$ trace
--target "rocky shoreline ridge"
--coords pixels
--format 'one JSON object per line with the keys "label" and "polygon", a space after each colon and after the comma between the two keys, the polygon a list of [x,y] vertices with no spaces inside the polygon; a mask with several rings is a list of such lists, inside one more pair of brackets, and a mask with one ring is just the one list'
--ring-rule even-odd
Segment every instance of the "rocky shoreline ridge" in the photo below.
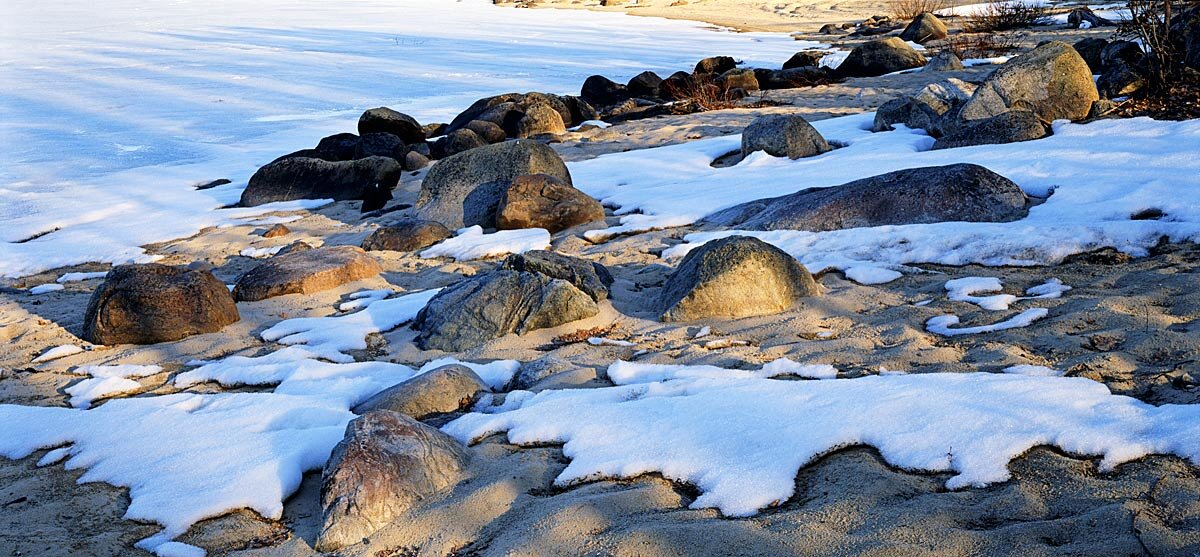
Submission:
{"label": "rocky shoreline ridge", "polygon": [[[1097,473],[1096,451],[1072,450],[1050,439],[1011,457],[1011,479],[986,487],[946,490],[954,449],[944,465],[906,471],[869,440],[838,446],[798,464],[794,495],[749,518],[730,518],[701,502],[697,489],[666,472],[603,475],[569,486],[556,482],[573,457],[567,448],[492,434],[465,439],[446,425],[473,412],[501,412],[548,391],[622,386],[612,362],[694,365],[741,371],[793,360],[830,367],[839,379],[889,376],[893,371],[992,372],[1027,365],[1055,369],[1150,404],[1196,404],[1200,342],[1199,251],[1194,244],[1162,241],[1136,260],[1111,246],[1063,254],[1057,266],[1011,267],[912,265],[879,280],[836,268],[811,268],[758,232],[815,233],[938,223],[1018,223],[1046,200],[999,173],[969,162],[904,169],[730,205],[682,226],[624,230],[619,210],[578,188],[570,163],[612,150],[624,150],[680,141],[662,122],[698,122],[720,113],[741,133],[739,148],[712,159],[712,168],[804,160],[842,150],[788,101],[838,87],[865,90],[874,78],[889,85],[874,107],[832,105],[830,111],[874,109],[870,133],[923,130],[931,151],[1022,144],[1053,138],[1059,124],[1108,118],[1117,99],[1137,89],[1140,59],[1125,40],[1045,40],[997,66],[966,66],[954,53],[917,49],[947,36],[947,25],[929,13],[905,26],[887,25],[882,39],[867,32],[834,68],[825,49],[800,51],[779,69],[744,68],[732,57],[704,58],[690,72],[641,73],[624,83],[593,75],[575,96],[533,92],[483,97],[447,123],[424,123],[385,106],[364,111],[354,132],[332,135],[260,167],[241,194],[240,206],[304,199],[333,199],[332,205],[303,214],[274,216],[149,247],[160,263],[65,268],[11,282],[0,334],[15,347],[0,363],[0,403],[57,408],[84,400],[79,374],[97,382],[82,407],[164,395],[260,392],[298,377],[250,384],[213,377],[186,384],[179,377],[230,358],[267,359],[298,348],[309,351],[287,365],[411,364],[416,373],[349,405],[354,415],[319,473],[309,470],[274,517],[246,510],[201,517],[165,542],[225,555],[701,554],[864,554],[868,553],[1178,555],[1200,551],[1200,474],[1182,456],[1149,456]],[[1043,325],[964,337],[935,332],[939,304],[973,321],[993,308],[971,296],[1015,288],[1039,310]],[[70,471],[43,467],[53,446],[4,464],[17,521],[34,522],[41,499],[60,499],[71,510]],[[109,515],[117,533],[95,554],[120,554],[158,528]],[[685,245],[685,233],[743,231],[699,244],[664,265],[664,252]],[[955,291],[947,279],[997,275],[1007,285]],[[97,495],[103,512],[120,514],[128,501],[117,487]],[[29,289],[64,272],[91,273],[42,294]],[[149,367],[106,378],[87,370],[117,364]],[[1134,221],[1170,221],[1170,214],[1150,210],[1127,216]],[[808,368],[757,377],[811,381]],[[348,340],[330,319],[359,315]]]}

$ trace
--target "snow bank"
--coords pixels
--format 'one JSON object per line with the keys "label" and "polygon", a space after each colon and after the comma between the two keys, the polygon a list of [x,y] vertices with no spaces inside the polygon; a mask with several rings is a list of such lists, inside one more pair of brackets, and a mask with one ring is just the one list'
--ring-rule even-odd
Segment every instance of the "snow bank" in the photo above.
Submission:
{"label": "snow bank", "polygon": [[[710,167],[712,159],[740,147],[740,136],[721,137],[659,148],[606,155],[591,160],[568,163],[576,186],[624,214],[638,212],[640,222],[691,223],[710,213],[742,202],[788,194],[808,187],[826,187],[905,168],[963,163],[977,163],[1017,182],[1028,194],[1051,197],[1030,210],[1028,218],[1012,223],[971,223],[959,222],[849,229],[817,233],[800,231],[719,231],[688,234],[685,243],[664,251],[664,258],[680,257],[704,242],[732,235],[751,235],[773,244],[796,257],[811,271],[860,267],[886,269],[913,263],[1008,265],[1055,264],[1070,255],[1109,246],[1139,257],[1165,236],[1173,241],[1200,240],[1200,204],[1195,201],[1194,176],[1200,174],[1200,121],[1163,122],[1142,118],[1099,121],[1084,125],[1057,122],[1053,136],[1032,142],[929,151],[934,140],[921,131],[898,128],[892,132],[870,133],[871,113],[814,122],[814,126],[827,138],[847,145],[822,155],[792,161],[757,153],[729,169]],[[1167,216],[1158,220],[1130,220],[1130,216],[1148,208],[1160,208]]]}
{"label": "snow bank", "polygon": [[663,376],[648,373],[632,384],[608,388],[511,393],[503,406],[466,415],[444,426],[443,431],[465,442],[506,431],[509,441],[518,444],[562,443],[564,453],[571,461],[554,482],[564,487],[601,478],[626,478],[657,472],[668,478],[693,484],[701,491],[692,508],[717,508],[727,516],[747,516],[792,497],[796,471],[821,455],[845,446],[870,445],[890,464],[909,470],[955,472],[946,484],[950,489],[984,485],[1009,479],[1008,462],[1034,446],[1049,444],[1074,454],[1102,456],[1102,471],[1148,454],[1175,454],[1200,464],[1200,405],[1151,406],[1132,398],[1112,395],[1104,385],[1086,379],[974,373],[891,375],[821,381],[779,381],[760,377],[712,378],[701,372],[699,378],[653,382]]}
{"label": "snow bank", "polygon": [[306,349],[324,359],[336,362],[353,362],[354,358],[344,353],[351,350],[361,350],[367,348],[366,338],[369,334],[389,331],[415,318],[417,314],[440,289],[434,289],[387,299],[376,299],[366,304],[362,310],[355,313],[331,317],[286,319],[260,333],[263,340],[288,345],[306,345]]}
{"label": "snow bank", "polygon": [[488,234],[484,233],[482,227],[477,225],[458,230],[457,235],[431,247],[421,252],[421,258],[451,257],[458,261],[464,261],[511,254],[519,254],[527,251],[547,249],[550,245],[551,235],[547,230],[539,228],[512,230],[503,230]]}
{"label": "snow bank", "polygon": [[65,389],[66,393],[71,396],[70,403],[74,408],[88,408],[94,400],[114,395],[136,391],[140,389],[142,385],[130,378],[138,378],[150,376],[162,372],[162,367],[155,365],[94,365],[92,366],[82,366],[74,370],[74,373],[88,375],[89,377]]}
{"label": "snow bank", "polygon": [[[88,0],[6,0],[0,50],[5,52],[3,90],[0,94],[0,184],[0,276],[16,276],[88,261],[145,262],[140,245],[191,235],[206,227],[274,209],[217,211],[236,200],[254,169],[284,153],[313,146],[323,136],[352,130],[363,109],[387,105],[426,121],[446,121],[481,96],[518,91],[577,94],[586,76],[600,72],[621,82],[648,68],[664,75],[693,66],[700,57],[722,54],[745,60],[752,67],[777,67],[796,50],[824,45],[795,41],[786,34],[722,32],[700,23],[571,10],[519,10],[497,7],[485,0],[363,0],[340,4],[311,0],[185,0],[147,3],[137,0],[106,0],[101,7]],[[226,176],[234,183],[198,191],[192,186]],[[12,243],[40,234],[46,235],[24,244]]]}

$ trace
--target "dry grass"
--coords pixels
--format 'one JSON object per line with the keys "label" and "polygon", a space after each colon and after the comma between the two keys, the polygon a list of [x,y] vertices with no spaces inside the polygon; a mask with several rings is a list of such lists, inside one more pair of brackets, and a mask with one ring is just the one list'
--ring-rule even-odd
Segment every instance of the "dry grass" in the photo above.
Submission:
{"label": "dry grass", "polygon": [[888,4],[893,19],[900,20],[911,20],[923,13],[932,13],[946,7],[946,2],[943,0],[891,0]]}
{"label": "dry grass", "polygon": [[959,59],[964,60],[971,58],[987,58],[1005,55],[1015,50],[1019,47],[1024,36],[1019,34],[977,33],[961,33],[939,42],[935,45],[931,45],[931,49],[935,54],[947,51],[954,53]]}
{"label": "dry grass", "polygon": [[1037,0],[1026,0],[1019,2],[1008,3],[1001,0],[993,0],[984,8],[964,18],[963,29],[969,33],[989,33],[1030,27],[1045,19],[1049,14],[1049,5]]}
{"label": "dry grass", "polygon": [[560,335],[552,339],[552,345],[559,346],[582,342],[586,342],[589,338],[596,337],[620,340],[627,338],[629,335],[628,327],[624,324],[618,321],[605,326],[601,326],[585,329],[580,329],[573,332]]}
{"label": "dry grass", "polygon": [[673,113],[682,110],[686,113],[697,112],[735,108],[739,106],[738,102],[742,97],[722,88],[711,80],[692,78],[676,83],[668,82],[663,85],[667,94],[676,100],[676,104]]}

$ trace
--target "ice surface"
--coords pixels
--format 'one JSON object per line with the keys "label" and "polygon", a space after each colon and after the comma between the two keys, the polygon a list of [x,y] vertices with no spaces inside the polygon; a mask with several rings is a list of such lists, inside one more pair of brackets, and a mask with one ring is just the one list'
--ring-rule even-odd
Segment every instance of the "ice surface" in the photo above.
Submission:
{"label": "ice surface", "polygon": [[1101,471],[1148,454],[1175,454],[1200,464],[1200,405],[1151,406],[1132,398],[1112,395],[1103,384],[1080,378],[1044,377],[981,373],[911,374],[817,381],[782,381],[755,376],[752,372],[732,376],[700,371],[695,379],[680,371],[664,382],[661,374],[647,373],[634,377],[633,383],[609,388],[510,393],[504,405],[466,415],[444,426],[443,431],[467,443],[505,431],[510,442],[524,444],[562,443],[564,455],[572,461],[554,481],[563,487],[600,478],[626,478],[657,472],[672,480],[694,484],[702,494],[690,505],[694,508],[715,507],[727,516],[747,516],[792,497],[798,469],[824,454],[849,445],[874,446],[889,464],[910,470],[955,472],[946,485],[952,489],[985,485],[1009,479],[1008,462],[1033,447],[1050,444],[1073,454],[1102,456]]}
{"label": "ice surface", "polygon": [[518,254],[533,250],[547,249],[550,245],[551,235],[547,230],[539,228],[512,230],[502,230],[489,234],[484,233],[482,227],[477,225],[458,230],[457,235],[431,247],[421,252],[422,258],[451,257],[458,261],[464,261],[511,254]]}
{"label": "ice surface", "polygon": [[[700,57],[722,54],[745,60],[749,66],[777,67],[797,50],[821,44],[795,41],[786,34],[723,32],[701,23],[572,10],[519,10],[494,6],[487,0],[366,0],[332,3],[313,0],[181,0],[169,2],[60,0],[5,0],[1,45],[4,89],[0,93],[0,184],[0,276],[15,276],[87,261],[145,261],[140,245],[192,235],[200,229],[271,210],[216,210],[235,201],[255,168],[285,153],[313,146],[324,135],[352,131],[362,110],[386,104],[426,122],[447,120],[482,96],[517,91],[577,94],[585,77],[598,72],[622,82],[646,69],[665,74],[692,67]],[[192,187],[224,176],[234,183],[202,191]],[[12,243],[40,234],[46,234],[28,243]]]}
{"label": "ice surface", "polygon": [[[731,168],[713,168],[708,164],[715,158],[740,146],[740,137],[735,135],[658,148],[614,154],[569,164],[576,186],[623,214],[638,211],[640,221],[693,222],[712,212],[746,201],[789,194],[810,187],[832,186],[894,170],[957,163],[978,163],[1018,183],[1029,195],[1050,196],[1045,203],[1032,207],[1027,218],[1011,223],[952,222],[850,229],[816,233],[790,230],[698,232],[685,236],[686,242],[664,251],[663,258],[676,258],[707,241],[733,235],[753,236],[773,244],[796,257],[811,271],[860,267],[890,268],[913,263],[1007,265],[1055,264],[1070,255],[1110,246],[1135,256],[1145,255],[1164,235],[1173,241],[1200,241],[1200,204],[1195,203],[1194,176],[1200,174],[1200,120],[1169,122],[1141,118],[1099,121],[1083,125],[1057,122],[1053,136],[1031,142],[929,151],[934,140],[921,131],[899,127],[893,132],[870,133],[871,113],[815,122],[814,126],[828,139],[847,145],[818,156],[793,161],[757,153]],[[1168,216],[1158,220],[1130,220],[1130,216],[1149,207],[1158,208]]]}
{"label": "ice surface", "polygon": [[1028,326],[1034,322],[1048,315],[1048,310],[1044,308],[1030,308],[1004,321],[989,325],[960,328],[950,328],[960,323],[959,316],[951,315],[937,316],[929,319],[926,323],[926,329],[930,332],[945,336],[954,336],[992,332]]}

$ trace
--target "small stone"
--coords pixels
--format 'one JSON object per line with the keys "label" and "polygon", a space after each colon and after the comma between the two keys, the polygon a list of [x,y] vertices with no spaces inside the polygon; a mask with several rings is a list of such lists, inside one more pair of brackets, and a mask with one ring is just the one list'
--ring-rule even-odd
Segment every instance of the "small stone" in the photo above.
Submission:
{"label": "small stone", "polygon": [[262,233],[262,237],[267,238],[273,238],[283,236],[291,233],[291,231],[288,227],[281,223],[277,223]]}
{"label": "small stone", "polygon": [[432,221],[416,219],[405,219],[398,222],[378,228],[363,241],[362,248],[368,251],[412,251],[419,250],[437,243],[452,236],[453,232],[439,223]]}

